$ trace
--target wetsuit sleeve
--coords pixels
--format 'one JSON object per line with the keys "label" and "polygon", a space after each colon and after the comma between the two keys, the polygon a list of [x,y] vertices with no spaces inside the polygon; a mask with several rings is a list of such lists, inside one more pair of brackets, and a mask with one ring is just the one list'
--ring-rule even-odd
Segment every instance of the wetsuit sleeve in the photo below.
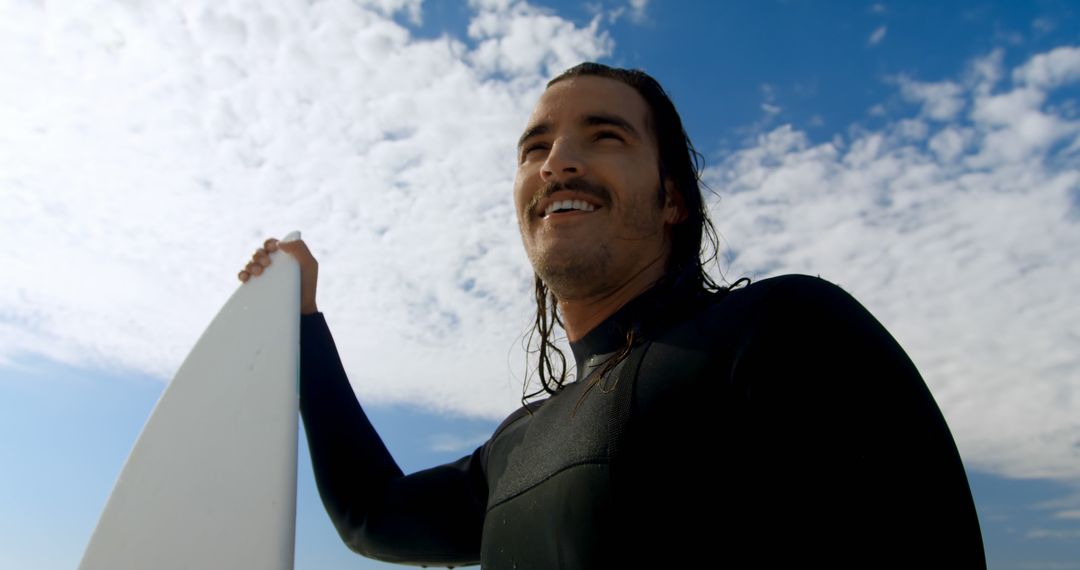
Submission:
{"label": "wetsuit sleeve", "polygon": [[300,409],[309,445],[316,482],[325,507],[338,532],[350,549],[367,557],[388,562],[421,565],[457,566],[478,563],[487,492],[485,475],[487,444],[453,462],[405,475],[396,463],[359,404],[345,374],[336,346],[321,312],[301,316]]}
{"label": "wetsuit sleeve", "polygon": [[737,359],[737,374],[749,404],[749,421],[761,484],[771,487],[770,500],[761,506],[760,530],[793,537],[798,544],[776,544],[777,548],[793,548],[802,563],[822,562],[831,567],[908,567],[985,568],[985,556],[978,519],[961,458],[946,421],[919,372],[897,342],[869,312],[842,288],[817,277],[799,276],[777,286],[766,299],[765,316]]}

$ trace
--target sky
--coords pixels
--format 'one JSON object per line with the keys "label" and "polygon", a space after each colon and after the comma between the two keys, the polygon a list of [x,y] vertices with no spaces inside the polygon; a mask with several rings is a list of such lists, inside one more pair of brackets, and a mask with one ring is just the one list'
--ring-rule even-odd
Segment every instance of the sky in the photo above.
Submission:
{"label": "sky", "polygon": [[[473,451],[520,402],[528,367],[523,347],[530,321],[532,277],[513,212],[514,144],[547,80],[582,60],[643,69],[664,84],[704,162],[710,214],[722,240],[713,275],[723,283],[794,273],[818,275],[848,290],[888,329],[916,364],[951,428],[971,483],[991,568],[1080,569],[1080,157],[1080,14],[1071,2],[755,2],[322,0],[83,2],[65,5],[32,0],[0,0],[0,297],[0,568],[70,568],[76,566],[125,458],[161,393],[207,324],[239,284],[236,275],[266,238],[298,229],[320,263],[318,298],[358,398],[405,473],[448,462]],[[350,552],[339,540],[318,499],[302,435],[299,470],[296,568],[387,568]]]}

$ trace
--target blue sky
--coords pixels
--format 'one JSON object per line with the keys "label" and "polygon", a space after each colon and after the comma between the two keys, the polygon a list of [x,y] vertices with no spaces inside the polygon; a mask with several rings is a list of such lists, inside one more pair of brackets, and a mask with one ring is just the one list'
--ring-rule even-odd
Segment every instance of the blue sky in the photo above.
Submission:
{"label": "blue sky", "polygon": [[[406,473],[456,459],[476,448],[520,401],[531,277],[512,212],[513,144],[547,78],[584,59],[647,70],[665,85],[705,161],[711,213],[724,241],[720,269],[728,282],[788,273],[819,274],[850,291],[891,331],[918,367],[953,430],[972,485],[991,568],[1080,568],[1080,327],[1080,106],[1080,16],[1069,2],[417,2],[160,2],[148,7],[93,1],[62,9],[22,0],[0,2],[0,237],[13,246],[0,250],[0,459],[0,568],[69,568],[77,564],[119,470],[161,392],[200,333],[236,286],[235,275],[262,240],[299,228],[320,262],[320,301],[359,399]],[[301,436],[296,568],[388,568],[347,551],[321,508]]]}

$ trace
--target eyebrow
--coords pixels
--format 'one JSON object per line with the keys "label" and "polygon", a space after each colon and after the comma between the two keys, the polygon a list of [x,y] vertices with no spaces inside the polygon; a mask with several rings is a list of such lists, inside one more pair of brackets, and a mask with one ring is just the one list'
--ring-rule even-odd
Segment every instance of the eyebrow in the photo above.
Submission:
{"label": "eyebrow", "polygon": [[[641,141],[641,136],[631,123],[618,115],[606,113],[592,113],[582,118],[581,123],[585,126],[589,126],[608,125],[617,127],[627,132],[637,139]],[[517,147],[520,152],[526,141],[533,137],[549,133],[552,127],[550,122],[544,122],[529,128],[523,133],[519,139]]]}

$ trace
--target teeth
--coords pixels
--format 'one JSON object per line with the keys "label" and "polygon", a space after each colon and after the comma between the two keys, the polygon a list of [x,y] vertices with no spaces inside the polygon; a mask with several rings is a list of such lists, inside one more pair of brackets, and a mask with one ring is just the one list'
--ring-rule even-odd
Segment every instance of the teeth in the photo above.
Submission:
{"label": "teeth", "polygon": [[546,209],[544,215],[546,216],[559,209],[572,209],[590,212],[595,210],[595,206],[582,200],[565,200],[561,201],[556,201],[550,204]]}

